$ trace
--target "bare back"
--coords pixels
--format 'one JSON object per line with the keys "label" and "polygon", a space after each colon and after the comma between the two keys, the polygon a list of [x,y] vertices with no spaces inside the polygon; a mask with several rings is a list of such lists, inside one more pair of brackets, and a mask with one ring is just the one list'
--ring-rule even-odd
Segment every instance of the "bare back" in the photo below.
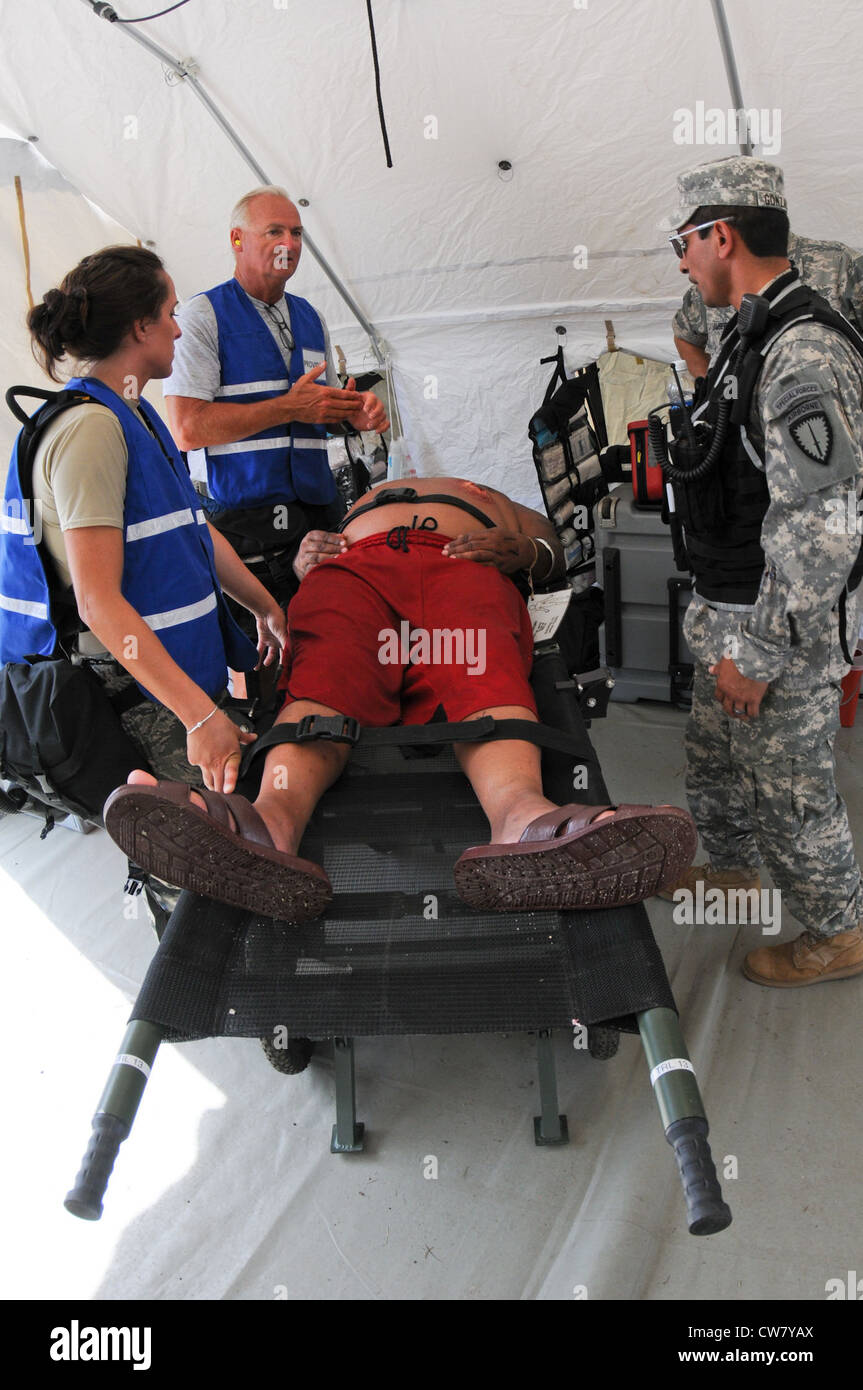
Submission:
{"label": "bare back", "polygon": [[[453,538],[461,535],[479,533],[487,529],[482,520],[462,508],[439,502],[422,503],[425,495],[450,495],[466,502],[484,514],[493,525],[516,533],[525,530],[518,513],[528,512],[497,491],[464,479],[439,476],[408,479],[382,483],[366,494],[348,511],[343,530],[349,544],[363,538],[401,526],[433,530],[442,536]],[[351,514],[384,492],[408,487],[414,490],[416,498],[406,502],[382,503],[351,522]]]}

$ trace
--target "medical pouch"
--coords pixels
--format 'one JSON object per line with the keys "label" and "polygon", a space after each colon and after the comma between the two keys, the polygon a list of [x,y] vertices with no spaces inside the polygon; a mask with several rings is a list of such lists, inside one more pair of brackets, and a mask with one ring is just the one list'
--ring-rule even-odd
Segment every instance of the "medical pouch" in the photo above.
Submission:
{"label": "medical pouch", "polygon": [[596,579],[593,534],[593,507],[609,490],[599,459],[600,441],[590,417],[592,380],[588,372],[564,383],[556,392],[549,394],[531,421],[528,432],[533,445],[533,455],[545,507],[564,549],[567,581],[577,594],[588,588]]}

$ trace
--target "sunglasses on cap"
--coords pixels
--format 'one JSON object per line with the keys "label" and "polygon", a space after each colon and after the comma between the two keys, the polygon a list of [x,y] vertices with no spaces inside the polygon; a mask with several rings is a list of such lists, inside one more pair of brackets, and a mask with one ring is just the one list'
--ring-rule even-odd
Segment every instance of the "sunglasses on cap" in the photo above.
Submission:
{"label": "sunglasses on cap", "polygon": [[674,250],[678,259],[682,259],[686,252],[686,238],[696,232],[702,231],[721,222],[731,223],[735,220],[734,215],[722,218],[714,219],[690,228],[686,231],[673,234],[668,237],[669,242]]}

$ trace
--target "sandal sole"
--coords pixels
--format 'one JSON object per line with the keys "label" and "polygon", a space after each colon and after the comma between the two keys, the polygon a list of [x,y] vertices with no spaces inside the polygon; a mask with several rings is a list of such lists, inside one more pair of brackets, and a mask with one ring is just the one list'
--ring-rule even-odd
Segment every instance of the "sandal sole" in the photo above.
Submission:
{"label": "sandal sole", "polygon": [[278,852],[259,845],[250,851],[248,841],[215,825],[208,815],[195,806],[181,807],[146,794],[125,796],[116,804],[106,807],[105,825],[112,838],[136,864],[171,884],[206,897],[268,917],[291,922],[300,922],[319,917],[332,900],[332,888],[322,870],[317,874],[280,863]]}
{"label": "sandal sole", "polygon": [[692,862],[697,846],[696,830],[686,812],[674,816],[664,812],[655,816],[635,816],[599,823],[587,834],[563,844],[523,847],[522,853],[484,854],[458,863],[453,870],[457,892],[470,906],[487,911],[537,911],[620,907],[640,902],[676,880]]}

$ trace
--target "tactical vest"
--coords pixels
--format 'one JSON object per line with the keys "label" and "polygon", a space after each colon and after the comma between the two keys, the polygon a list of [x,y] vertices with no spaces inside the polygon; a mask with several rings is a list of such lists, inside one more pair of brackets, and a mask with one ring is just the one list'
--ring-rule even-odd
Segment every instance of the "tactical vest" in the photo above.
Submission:
{"label": "tactical vest", "polygon": [[[184,672],[212,697],[225,687],[228,665],[240,671],[253,668],[257,653],[229,614],[216,576],[212,542],[199,501],[168,432],[154,410],[143,399],[139,406],[151,429],[103,383],[91,378],[69,381],[67,391],[80,392],[112,410],[120,421],[129,457],[124,512],[124,562],[120,590]],[[19,454],[23,431],[15,442],[7,478],[0,557],[0,662],[22,662],[35,655],[52,656],[57,652],[56,585],[47,554],[40,553],[39,536],[33,525],[32,477],[21,478]]]}
{"label": "tactical vest", "polygon": [[[686,549],[697,595],[711,603],[739,608],[755,606],[765,562],[760,540],[762,525],[770,500],[764,467],[764,441],[762,432],[750,423],[751,409],[757,383],[767,355],[778,337],[793,325],[804,321],[823,324],[840,332],[863,357],[863,337],[816,292],[801,284],[794,268],[777,278],[763,294],[771,305],[766,330],[756,339],[748,340],[741,359],[736,315],[729,323],[706,380],[697,394],[692,416],[693,423],[715,429],[727,378],[737,376],[737,390],[723,449],[715,468],[695,483],[673,482],[676,513],[685,531]],[[859,561],[848,582],[851,590],[859,579]]]}
{"label": "tactical vest", "polygon": [[[276,424],[242,440],[205,448],[208,494],[220,506],[239,510],[298,501],[323,506],[336,499],[337,489],[328,462],[326,426],[302,422]],[[221,382],[215,401],[248,404],[282,395],[318,361],[325,361],[325,339],[320,317],[306,300],[288,295],[291,327],[294,343],[289,372],[270,332],[253,303],[235,278],[206,292],[217,319]]]}

